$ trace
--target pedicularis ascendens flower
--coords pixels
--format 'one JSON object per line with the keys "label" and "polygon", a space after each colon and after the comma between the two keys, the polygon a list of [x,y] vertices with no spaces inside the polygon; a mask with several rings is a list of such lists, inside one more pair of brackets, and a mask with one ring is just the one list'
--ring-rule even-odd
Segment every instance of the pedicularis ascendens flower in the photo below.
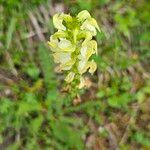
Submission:
{"label": "pedicularis ascendens flower", "polygon": [[97,32],[97,30],[100,31],[100,30],[96,21],[94,18],[92,18],[88,11],[84,10],[83,10],[75,17],[73,17],[68,14],[55,14],[53,17],[53,22],[54,26],[58,29],[58,31],[52,35],[51,34],[50,40],[48,43],[53,53],[54,61],[59,64],[58,66],[60,71],[65,71],[67,74],[65,80],[67,83],[71,83],[73,81],[77,82],[77,87],[80,88],[84,87],[85,83],[83,76],[84,73],[88,71],[92,74],[94,73],[97,67],[96,62],[95,64],[94,60],[89,60],[92,55],[97,53],[97,42],[94,40],[92,40],[93,36],[96,36]]}

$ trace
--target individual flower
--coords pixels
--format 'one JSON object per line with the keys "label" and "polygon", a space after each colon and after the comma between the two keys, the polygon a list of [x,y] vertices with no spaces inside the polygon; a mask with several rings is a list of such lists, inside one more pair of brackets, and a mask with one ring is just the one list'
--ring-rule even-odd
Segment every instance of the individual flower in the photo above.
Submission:
{"label": "individual flower", "polygon": [[53,58],[54,58],[54,62],[58,64],[59,71],[63,71],[67,73],[65,80],[68,84],[74,82],[78,84],[77,86],[78,88],[82,88],[85,86],[85,82],[83,74],[87,72],[87,71],[92,74],[94,73],[97,68],[95,61],[90,59],[93,54],[97,54],[97,42],[91,38],[97,34],[97,30],[100,31],[100,30],[97,23],[95,19],[91,17],[91,16],[87,10],[83,10],[75,17],[73,17],[68,14],[55,14],[53,17],[53,23],[55,27],[58,31],[52,35],[50,36],[50,40],[48,43],[52,52]]}

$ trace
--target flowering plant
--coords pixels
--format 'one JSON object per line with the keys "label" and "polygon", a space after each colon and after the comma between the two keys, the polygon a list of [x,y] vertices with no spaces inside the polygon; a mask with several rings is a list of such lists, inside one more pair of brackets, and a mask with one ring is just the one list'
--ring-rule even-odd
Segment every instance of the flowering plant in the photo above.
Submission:
{"label": "flowering plant", "polygon": [[73,17],[68,14],[60,13],[62,14],[55,14],[53,17],[53,23],[55,27],[58,31],[52,35],[50,36],[50,40],[48,43],[50,47],[52,52],[53,52],[54,62],[59,64],[58,67],[59,71],[65,71],[67,74],[65,78],[66,83],[77,82],[76,87],[80,89],[84,87],[85,85],[85,81],[83,75],[84,73],[88,71],[92,74],[94,73],[97,67],[96,62],[95,64],[94,60],[89,60],[92,55],[97,53],[97,42],[94,40],[92,40],[93,36],[96,36],[97,32],[97,30],[100,31],[100,30],[96,21],[94,18],[92,18],[88,11],[84,10],[83,10],[75,17]]}

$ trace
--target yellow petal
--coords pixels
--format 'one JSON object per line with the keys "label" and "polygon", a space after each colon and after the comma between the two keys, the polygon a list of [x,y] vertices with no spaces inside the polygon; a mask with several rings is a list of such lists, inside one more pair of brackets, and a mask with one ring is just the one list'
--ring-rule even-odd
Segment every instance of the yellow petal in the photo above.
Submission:
{"label": "yellow petal", "polygon": [[63,20],[62,15],[60,14],[55,14],[53,17],[53,23],[56,29],[57,28],[59,30],[66,30],[66,27],[62,24]]}
{"label": "yellow petal", "polygon": [[86,20],[82,25],[81,28],[81,30],[85,30],[84,29],[89,31],[93,33],[92,34],[94,37],[97,33],[97,32],[95,28],[96,27],[92,25],[89,23],[90,22]]}
{"label": "yellow petal", "polygon": [[59,51],[66,52],[74,52],[75,50],[75,45],[72,45],[72,44],[69,40],[65,39],[62,38],[62,40],[61,38],[59,43],[58,41],[58,45]]}
{"label": "yellow petal", "polygon": [[74,78],[75,74],[74,72],[68,72],[70,73],[66,76],[65,81],[68,83],[72,82]]}
{"label": "yellow petal", "polygon": [[92,55],[96,53],[97,53],[97,42],[93,40],[90,41],[84,44],[86,45],[82,46],[80,51],[81,53],[78,57],[78,59],[83,60],[81,59],[85,59],[88,60],[91,56]]}
{"label": "yellow petal", "polygon": [[96,28],[100,33],[100,29],[98,25],[96,20],[94,18],[90,18],[88,19],[82,24],[81,29],[82,30],[87,30],[93,33],[92,34],[94,37],[97,33]]}
{"label": "yellow petal", "polygon": [[59,43],[58,42],[58,47],[63,49],[71,46],[71,42],[70,41],[65,39],[61,39]]}
{"label": "yellow petal", "polygon": [[93,53],[93,49],[91,48],[89,48],[86,55],[87,60],[91,57]]}
{"label": "yellow petal", "polygon": [[63,70],[70,70],[75,63],[75,61],[76,60],[72,59],[71,60],[65,63],[63,63],[60,65],[60,69]]}
{"label": "yellow petal", "polygon": [[98,25],[96,20],[93,18],[91,18],[90,21],[91,25],[93,25],[100,33],[100,29]]}
{"label": "yellow petal", "polygon": [[53,37],[53,35],[50,36],[50,41],[47,42],[51,50],[51,51],[55,52],[58,51],[57,47],[58,43],[58,40]]}
{"label": "yellow petal", "polygon": [[85,39],[82,44],[82,45],[86,45],[92,38],[92,36],[91,32],[86,30],[83,30],[79,32],[78,36],[78,40],[85,38],[83,39]]}
{"label": "yellow petal", "polygon": [[94,40],[90,40],[92,41],[89,41],[87,45],[89,48],[90,49],[92,49],[92,54],[96,54],[95,53],[97,54],[97,42]]}
{"label": "yellow petal", "polygon": [[88,67],[90,68],[89,71],[92,75],[95,71],[96,71],[97,67],[96,63],[92,60],[91,62],[88,62]]}
{"label": "yellow petal", "polygon": [[88,47],[86,46],[82,46],[80,52],[81,50],[81,56],[82,58],[80,59],[85,58],[86,60],[87,52]]}
{"label": "yellow petal", "polygon": [[86,19],[91,17],[91,16],[87,10],[85,10],[81,11],[80,13],[78,13],[77,17],[79,21],[83,21],[86,20]]}
{"label": "yellow petal", "polygon": [[56,63],[64,63],[62,64],[66,63],[71,60],[71,54],[69,53],[59,52],[57,52],[53,54],[54,60]]}
{"label": "yellow petal", "polygon": [[87,61],[88,60],[80,60],[78,66],[78,70],[81,75],[86,72],[88,68]]}
{"label": "yellow petal", "polygon": [[53,39],[66,38],[68,37],[68,34],[64,31],[60,31],[56,32],[53,36]]}

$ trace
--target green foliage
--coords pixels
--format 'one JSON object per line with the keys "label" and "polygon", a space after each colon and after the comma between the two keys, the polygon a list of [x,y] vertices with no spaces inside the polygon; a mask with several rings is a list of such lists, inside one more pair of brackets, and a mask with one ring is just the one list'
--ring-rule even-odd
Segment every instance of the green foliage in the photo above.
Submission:
{"label": "green foliage", "polygon": [[144,136],[144,134],[140,132],[136,132],[133,136],[133,139],[144,146],[148,148],[150,148],[150,137],[148,137]]}
{"label": "green foliage", "polygon": [[129,8],[127,8],[125,12],[122,14],[117,13],[114,17],[115,20],[118,26],[117,25],[117,29],[121,32],[126,36],[129,37],[130,32],[129,28],[133,27],[137,25],[138,25],[139,21],[136,17],[136,13],[133,9]]}
{"label": "green foliage", "polygon": [[30,77],[33,79],[37,79],[39,75],[40,72],[38,67],[35,66],[35,64],[28,64],[30,65],[25,68],[25,72],[26,72],[28,76],[29,74],[29,78]]}
{"label": "green foliage", "polygon": [[110,80],[109,87],[104,87],[97,93],[97,97],[100,99],[107,99],[108,104],[110,107],[117,108],[127,108],[128,103],[133,102],[134,98],[135,95],[130,92],[130,90],[132,86],[131,82],[128,77],[118,78],[117,76],[111,79],[113,80],[111,82]]}
{"label": "green foliage", "polygon": [[[52,57],[49,52],[48,50],[49,49],[44,46],[45,45],[40,45],[38,50],[39,58],[41,66],[41,68],[43,72],[44,78],[45,87],[47,88],[47,99],[48,103],[53,100],[56,101],[57,97],[57,81],[56,77],[54,73],[54,66]],[[51,105],[51,104],[52,103],[48,104]]]}
{"label": "green foliage", "polygon": [[80,150],[80,149],[82,150],[83,149],[83,145],[81,137],[82,137],[82,131],[81,133],[76,131],[76,130],[73,129],[68,126],[68,123],[65,122],[60,120],[61,121],[55,122],[53,122],[51,126],[52,127],[53,135],[57,140],[65,144],[63,144],[63,145],[65,149],[76,149]]}
{"label": "green foliage", "polygon": [[44,76],[44,78],[45,84],[48,90],[52,90],[56,91],[56,80],[54,72],[53,74],[54,70],[54,66],[53,68],[54,64],[53,66],[52,55],[51,57],[49,50],[48,52],[48,48],[43,45],[40,45],[38,50],[39,58],[42,69]]}

